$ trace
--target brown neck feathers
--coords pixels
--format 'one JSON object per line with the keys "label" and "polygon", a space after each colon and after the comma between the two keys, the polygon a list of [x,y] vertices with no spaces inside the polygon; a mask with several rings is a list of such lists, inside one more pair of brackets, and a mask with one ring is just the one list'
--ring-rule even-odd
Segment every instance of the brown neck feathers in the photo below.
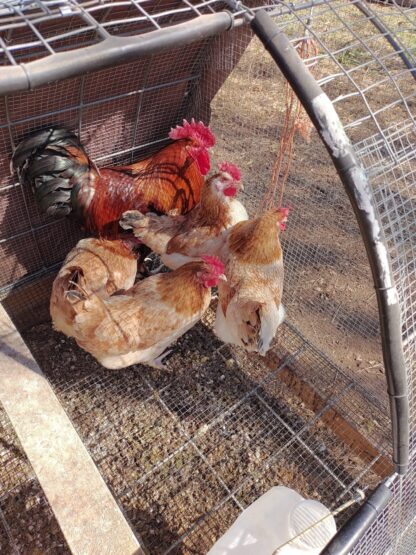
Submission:
{"label": "brown neck feathers", "polygon": [[237,257],[239,261],[261,264],[270,264],[281,257],[282,253],[278,231],[278,222],[275,210],[264,213],[265,214],[252,220],[241,222],[234,226],[229,237],[229,247],[232,253]]}

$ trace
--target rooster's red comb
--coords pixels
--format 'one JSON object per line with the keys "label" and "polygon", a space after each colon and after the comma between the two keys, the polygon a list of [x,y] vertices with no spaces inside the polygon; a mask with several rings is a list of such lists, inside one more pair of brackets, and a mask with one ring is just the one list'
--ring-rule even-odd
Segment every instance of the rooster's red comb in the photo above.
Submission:
{"label": "rooster's red comb", "polygon": [[191,138],[200,146],[207,148],[214,146],[215,142],[215,137],[211,130],[202,121],[196,122],[193,117],[190,123],[184,118],[182,126],[178,125],[169,132],[169,137],[174,140],[186,138]]}
{"label": "rooster's red comb", "polygon": [[227,162],[223,162],[219,164],[219,171],[228,173],[232,178],[235,181],[240,181],[241,179],[241,173],[238,167],[235,165],[231,163]]}
{"label": "rooster's red comb", "polygon": [[214,256],[206,255],[201,256],[201,258],[204,262],[211,266],[213,270],[217,275],[221,275],[224,271],[224,265],[222,261],[218,258]]}

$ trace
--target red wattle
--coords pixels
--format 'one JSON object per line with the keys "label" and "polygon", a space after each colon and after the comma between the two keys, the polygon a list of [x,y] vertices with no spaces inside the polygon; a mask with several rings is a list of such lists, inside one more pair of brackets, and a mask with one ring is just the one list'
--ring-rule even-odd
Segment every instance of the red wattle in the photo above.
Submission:
{"label": "red wattle", "polygon": [[228,197],[233,197],[236,195],[237,191],[237,190],[235,187],[231,186],[226,188],[223,191],[224,195]]}
{"label": "red wattle", "polygon": [[203,149],[199,154],[196,160],[198,164],[200,171],[202,175],[206,175],[209,172],[210,168],[210,159],[207,150]]}
{"label": "red wattle", "polygon": [[217,285],[218,280],[214,278],[209,278],[211,279],[205,279],[204,282],[204,286],[208,288],[211,287],[213,287]]}

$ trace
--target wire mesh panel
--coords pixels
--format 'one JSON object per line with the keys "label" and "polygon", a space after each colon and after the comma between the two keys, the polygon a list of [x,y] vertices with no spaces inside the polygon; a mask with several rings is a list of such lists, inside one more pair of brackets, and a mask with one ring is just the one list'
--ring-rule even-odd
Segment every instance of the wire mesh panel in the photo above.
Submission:
{"label": "wire mesh panel", "polygon": [[[356,501],[392,473],[390,424],[376,301],[370,269],[355,216],[330,158],[315,130],[308,141],[298,133],[282,203],[291,207],[288,227],[282,239],[285,259],[284,302],[288,316],[266,361],[221,344],[212,332],[214,312],[176,344],[168,363],[171,373],[138,366],[118,372],[106,371],[67,338],[52,331],[47,319],[51,281],[64,256],[82,235],[79,224],[67,219],[53,220],[41,213],[30,190],[19,184],[8,168],[12,148],[28,132],[58,122],[77,132],[89,155],[99,166],[133,162],[165,145],[169,129],[185,117],[209,120],[217,138],[212,164],[227,159],[241,166],[245,191],[241,198],[251,215],[258,213],[272,178],[283,130],[287,98],[284,78],[244,21],[241,3],[209,1],[145,2],[128,0],[120,2],[3,2],[0,25],[3,66],[30,62],[108,40],[108,35],[122,37],[158,31],[227,8],[233,11],[235,28],[214,38],[206,38],[124,64],[3,97],[0,106],[0,293],[6,307],[20,328],[103,476],[132,525],[151,553],[205,553],[246,507],[275,484],[284,484],[335,509],[348,499]],[[357,1],[329,0],[307,3],[268,3],[269,12],[296,46],[299,40],[314,38],[318,49],[304,61],[334,104],[369,178],[401,303],[404,347],[410,393],[414,396],[416,308],[415,229],[415,81],[402,58],[414,63],[416,54],[414,10],[379,4],[365,8],[385,29],[380,33]],[[353,553],[410,553],[413,537],[415,460],[408,475],[395,483],[393,500]],[[8,537],[7,519],[0,515],[0,531]],[[336,518],[341,526],[351,514],[346,511]],[[412,397],[413,448],[414,444],[414,402]]]}
{"label": "wire mesh panel", "polygon": [[[209,313],[204,322],[182,339],[168,362],[171,372],[127,369],[115,374],[104,370],[66,338],[62,339],[46,325],[34,327],[25,336],[106,481],[114,493],[133,526],[151,553],[192,552],[205,553],[241,510],[276,483],[295,487],[305,496],[321,500],[334,508],[357,495],[357,491],[375,486],[391,469],[388,455],[389,441],[384,434],[386,415],[374,406],[373,417],[379,421],[380,427],[371,428],[371,442],[363,444],[354,435],[354,424],[348,428],[352,449],[342,440],[342,430],[357,413],[366,424],[368,401],[363,403],[362,391],[291,328],[285,326],[276,355],[281,362],[270,370],[259,360],[253,360],[220,344],[210,330],[213,313]],[[307,376],[308,384],[321,376],[321,405],[317,414],[295,395],[287,383],[291,373],[309,366],[316,372]],[[338,522],[343,522],[347,515],[343,514]]]}
{"label": "wire mesh panel", "polygon": [[0,28],[3,38],[1,42],[2,65],[12,65],[41,59],[49,55],[96,44],[112,36],[141,35],[187,21],[202,15],[214,13],[224,7],[224,2],[217,0],[190,1],[184,0],[154,1],[148,2],[129,0],[115,2],[98,0],[86,2],[74,0],[62,0],[30,1],[13,0],[0,3],[0,13],[1,21]]}
{"label": "wire mesh panel", "polygon": [[[377,389],[380,401],[386,400],[379,335],[377,305],[373,285],[364,247],[360,239],[360,232],[346,194],[339,185],[339,179],[316,132],[312,132],[311,141],[307,142],[299,136],[296,140],[293,162],[282,202],[293,208],[290,214],[290,224],[282,238],[285,255],[285,305],[291,320],[309,339],[343,367],[348,367],[354,375],[367,382],[369,388]],[[218,160],[233,157],[242,168],[246,191],[244,200],[252,214],[259,210],[259,203],[270,181],[273,165],[277,155],[279,137],[281,133],[285,107],[284,80],[258,39],[253,39],[237,66],[212,103],[213,127],[218,137],[215,155]],[[216,40],[223,43],[218,50],[220,59],[209,59],[209,66],[222,64],[222,56],[230,56],[227,46],[227,38],[220,37]],[[301,29],[291,19],[294,37],[300,37]],[[324,72],[319,61],[316,72]],[[319,26],[319,18],[315,10],[315,20]],[[262,157],[256,156],[257,149],[262,152]],[[263,97],[269,100],[265,103],[259,100]],[[320,23],[326,28],[329,23]]]}

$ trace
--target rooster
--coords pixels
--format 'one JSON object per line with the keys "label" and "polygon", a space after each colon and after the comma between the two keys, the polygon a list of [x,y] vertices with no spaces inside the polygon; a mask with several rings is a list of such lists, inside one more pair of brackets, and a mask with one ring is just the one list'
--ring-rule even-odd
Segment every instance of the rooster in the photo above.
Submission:
{"label": "rooster", "polygon": [[217,239],[221,232],[241,221],[249,219],[244,207],[235,197],[238,190],[243,189],[240,172],[236,165],[223,161],[219,166],[219,171],[207,180],[202,190],[200,203],[186,215],[168,216],[149,214],[144,215],[137,211],[128,211],[124,213],[119,225],[125,229],[132,229],[136,237],[160,256],[163,264],[170,268],[175,269],[206,252],[214,255],[223,242]]}
{"label": "rooster", "polygon": [[51,216],[62,216],[72,213],[80,219],[86,232],[100,237],[115,238],[119,236],[118,222],[123,212],[132,208],[144,212],[151,210],[160,213],[167,213],[173,209],[180,214],[188,212],[199,202],[204,179],[210,167],[208,148],[214,146],[215,138],[211,130],[201,122],[183,120],[183,125],[170,130],[169,137],[175,141],[148,158],[128,166],[117,166],[98,169],[90,159],[76,135],[64,128],[50,128],[33,133],[18,145],[12,157],[13,167],[18,170],[21,182],[31,185],[41,210]]}
{"label": "rooster", "polygon": [[224,234],[224,242],[220,257],[225,263],[226,282],[219,283],[218,290],[219,301],[217,308],[214,332],[224,342],[243,347],[249,352],[254,351],[264,356],[269,349],[278,327],[284,320],[285,312],[281,302],[283,283],[283,265],[282,250],[279,238],[280,231],[285,229],[288,213],[288,208],[272,209],[253,220],[240,222]]}
{"label": "rooster", "polygon": [[85,291],[79,286],[77,292],[73,291],[69,298],[75,315],[72,321],[71,334],[82,348],[94,356],[104,367],[112,369],[122,368],[139,363],[145,363],[155,368],[165,369],[162,360],[170,351],[164,352],[166,348],[197,323],[209,306],[211,298],[211,287],[215,286],[223,277],[224,266],[220,260],[209,256],[203,256],[200,260],[191,262],[172,272],[152,276],[139,282],[123,294],[117,294],[107,298]]}
{"label": "rooster", "polygon": [[68,336],[73,336],[73,321],[76,314],[73,308],[72,298],[80,289],[89,294],[94,294],[102,298],[107,298],[116,292],[130,289],[134,285],[137,269],[137,260],[133,252],[134,244],[120,240],[108,240],[90,238],[80,240],[76,246],[70,251],[53,283],[50,304],[50,312],[54,329],[62,332]]}

